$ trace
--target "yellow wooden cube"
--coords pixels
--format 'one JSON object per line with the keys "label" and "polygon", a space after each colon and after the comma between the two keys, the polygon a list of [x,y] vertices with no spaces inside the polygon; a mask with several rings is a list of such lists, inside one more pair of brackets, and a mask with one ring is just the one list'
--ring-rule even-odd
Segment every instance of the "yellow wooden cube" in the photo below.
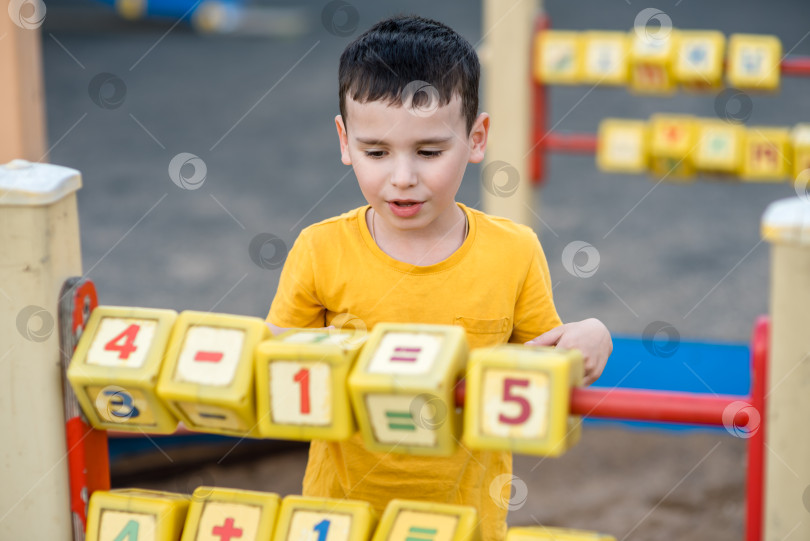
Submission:
{"label": "yellow wooden cube", "polygon": [[177,424],[177,419],[157,395],[155,389],[163,357],[177,313],[171,310],[102,306],[98,306],[92,313],[76,348],[67,373],[67,377],[88,420],[96,428],[126,431],[143,431],[155,433],[173,433]]}
{"label": "yellow wooden cube", "polygon": [[138,489],[116,489],[109,491],[94,491],[89,502],[86,541],[133,541],[137,540],[168,541],[176,541],[180,538],[189,505],[189,496],[167,492]]}
{"label": "yellow wooden cube", "polygon": [[583,34],[583,46],[582,81],[586,83],[609,85],[623,85],[627,83],[629,71],[629,41],[626,32],[608,32],[588,31]]}
{"label": "yellow wooden cube", "polygon": [[380,522],[371,541],[481,541],[478,512],[474,507],[466,506],[394,499],[390,501],[386,507]]}
{"label": "yellow wooden cube", "polygon": [[633,32],[631,36],[630,56],[629,61],[630,69],[630,89],[640,94],[671,94],[676,88],[673,66],[676,52],[677,33],[672,30],[664,36],[656,38],[646,37]]}
{"label": "yellow wooden cube", "polygon": [[370,503],[363,501],[296,496],[286,496],[282,502],[273,541],[298,541],[302,540],[321,541],[368,541],[376,523],[377,518]]}
{"label": "yellow wooden cube", "polygon": [[256,353],[257,414],[260,433],[265,437],[301,440],[321,439],[328,440],[343,440],[349,438],[355,429],[347,385],[349,372],[366,338],[366,333],[361,331],[341,331],[318,329],[295,329],[259,344]]}
{"label": "yellow wooden cube", "polygon": [[392,452],[429,455],[451,455],[461,431],[461,419],[455,408],[454,389],[458,378],[461,374],[468,348],[463,327],[440,325],[401,324],[381,323],[374,328],[349,377],[349,387],[352,403],[362,436],[368,449],[379,452]]}
{"label": "yellow wooden cube", "polygon": [[767,35],[733,34],[729,39],[727,78],[729,85],[742,89],[774,91],[780,89],[782,46],[778,37]]}
{"label": "yellow wooden cube", "polygon": [[256,346],[270,333],[264,321],[258,318],[190,311],[184,311],[178,316],[167,351],[157,388],[158,394],[190,429],[231,435],[258,437],[256,425],[254,381],[254,354]]}
{"label": "yellow wooden cube", "polygon": [[648,131],[647,124],[643,121],[637,121],[607,118],[601,121],[598,130],[598,144],[596,161],[599,169],[607,172],[640,173],[646,171],[649,159],[648,148]]}
{"label": "yellow wooden cube", "polygon": [[725,36],[719,31],[679,31],[677,49],[675,57],[674,70],[675,79],[684,87],[693,90],[716,90],[723,85],[725,42]]}
{"label": "yellow wooden cube", "polygon": [[576,32],[565,31],[543,30],[535,36],[535,61],[534,72],[536,80],[543,84],[577,84],[581,82],[582,42],[580,34]]}
{"label": "yellow wooden cube", "polygon": [[535,527],[514,527],[509,529],[506,537],[506,541],[616,541],[616,538],[610,535],[602,534],[596,532],[570,529],[566,528],[556,528],[541,526]]}
{"label": "yellow wooden cube", "polygon": [[790,154],[790,133],[788,129],[753,126],[746,130],[743,155],[742,179],[746,181],[783,181],[793,170],[788,162]]}
{"label": "yellow wooden cube", "polygon": [[695,169],[693,162],[693,155],[697,142],[697,123],[693,117],[685,115],[653,115],[650,120],[651,141],[650,146],[650,163],[651,173],[660,179],[673,180],[690,179],[694,177]]}
{"label": "yellow wooden cube", "polygon": [[742,165],[743,147],[745,136],[745,129],[741,126],[715,120],[702,120],[698,120],[697,136],[697,145],[693,154],[693,162],[697,170],[713,173],[738,175]]}
{"label": "yellow wooden cube", "polygon": [[509,449],[526,454],[558,456],[578,442],[581,432],[580,417],[570,415],[570,399],[572,386],[580,385],[583,377],[583,362],[581,354],[574,350],[569,351],[552,348],[507,344],[500,347],[473,349],[468,362],[466,380],[466,402],[464,410],[464,443],[471,448],[484,449]]}
{"label": "yellow wooden cube", "polygon": [[791,132],[791,144],[793,152],[793,180],[800,179],[805,183],[810,177],[810,124],[802,123],[795,126]]}
{"label": "yellow wooden cube", "polygon": [[277,494],[215,487],[201,486],[194,490],[183,531],[181,541],[202,541],[232,539],[242,541],[265,541],[272,538],[281,499]]}

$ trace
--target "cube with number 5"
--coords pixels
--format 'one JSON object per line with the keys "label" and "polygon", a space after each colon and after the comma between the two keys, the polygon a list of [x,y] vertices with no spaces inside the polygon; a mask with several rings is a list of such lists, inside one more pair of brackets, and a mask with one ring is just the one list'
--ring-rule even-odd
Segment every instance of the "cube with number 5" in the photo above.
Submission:
{"label": "cube with number 5", "polygon": [[155,390],[163,357],[177,314],[174,310],[100,306],[93,310],[74,353],[67,375],[85,415],[95,428],[125,431],[142,431],[154,433],[173,433],[177,424],[177,419],[157,395]]}
{"label": "cube with number 5", "polygon": [[568,351],[552,348],[508,344],[500,346],[473,350],[467,366],[467,381],[463,440],[470,448],[485,449],[510,449],[521,453],[551,456],[560,455],[578,441],[581,431],[580,419],[569,415],[571,388],[582,383],[583,363],[581,354],[574,350]]}

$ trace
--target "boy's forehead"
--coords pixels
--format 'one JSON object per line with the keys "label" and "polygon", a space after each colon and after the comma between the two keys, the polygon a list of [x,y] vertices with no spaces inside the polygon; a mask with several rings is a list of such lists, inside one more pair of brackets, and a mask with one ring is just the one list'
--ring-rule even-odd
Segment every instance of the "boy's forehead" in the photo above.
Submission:
{"label": "boy's forehead", "polygon": [[451,131],[466,126],[460,97],[454,94],[450,101],[444,105],[433,103],[409,107],[397,100],[393,104],[387,99],[364,102],[358,102],[348,96],[346,97],[347,129],[351,128],[354,136],[359,137],[363,135],[379,135],[364,132],[383,130],[387,133],[394,133],[396,127],[435,131]]}

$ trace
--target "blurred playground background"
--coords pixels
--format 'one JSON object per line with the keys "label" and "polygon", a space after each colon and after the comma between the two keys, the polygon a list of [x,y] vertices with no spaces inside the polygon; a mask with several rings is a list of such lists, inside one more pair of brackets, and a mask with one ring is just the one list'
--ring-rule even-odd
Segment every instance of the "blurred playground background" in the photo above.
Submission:
{"label": "blurred playground background", "polygon": [[[275,291],[285,251],[303,227],[364,203],[350,168],[340,163],[333,119],[337,112],[337,59],[347,43],[379,19],[402,11],[445,21],[478,47],[486,35],[479,1],[351,1],[340,12],[330,13],[324,0],[265,4],[302,23],[296,30],[273,35],[203,34],[174,17],[125,20],[107,6],[89,1],[54,0],[41,29],[50,162],[81,170],[84,184],[78,194],[84,271],[97,285],[100,304],[214,311],[265,317]],[[593,156],[551,156],[545,184],[535,195],[536,228],[549,260],[557,308],[564,321],[598,316],[618,336],[636,337],[650,350],[688,349],[690,341],[745,345],[756,316],[768,311],[768,244],[760,240],[759,219],[769,202],[796,194],[791,183],[751,184],[736,182],[657,183],[646,176],[605,174],[596,169]],[[742,539],[745,442],[721,431],[625,431],[606,424],[587,428],[582,443],[561,459],[515,458],[517,485],[509,525],[540,523],[602,530],[622,539]],[[199,483],[290,493],[299,493],[307,446],[224,441],[204,450],[145,441],[113,446],[122,453],[113,463],[113,484],[191,492]],[[753,3],[676,1],[656,3],[677,28],[777,35],[786,54],[810,55],[810,5],[796,0]],[[645,119],[658,111],[722,118],[715,95],[678,92],[671,97],[639,97],[622,88],[556,87],[550,89],[549,124],[559,131],[594,132],[604,116]],[[543,2],[554,28],[576,30],[629,30],[645,4],[627,0],[563,2]],[[791,126],[810,117],[807,80],[784,77],[779,95],[752,95],[747,125]],[[573,241],[585,241],[598,251],[598,269],[583,278],[567,271],[562,250]],[[181,153],[192,153],[204,163],[205,176],[190,190],[171,181],[171,161]],[[480,167],[469,165],[459,196],[460,202],[481,209]],[[266,261],[259,265],[249,246],[257,236],[270,234],[284,242]],[[716,359],[715,373],[733,380],[742,367]],[[695,370],[694,390],[721,392]],[[684,361],[679,355],[659,355],[662,371]],[[125,457],[126,445],[141,451]]]}

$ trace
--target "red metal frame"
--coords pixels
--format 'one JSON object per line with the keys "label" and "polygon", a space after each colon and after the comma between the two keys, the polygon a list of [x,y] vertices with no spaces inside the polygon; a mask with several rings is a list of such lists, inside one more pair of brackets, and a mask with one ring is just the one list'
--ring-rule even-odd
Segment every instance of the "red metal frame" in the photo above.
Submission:
{"label": "red metal frame", "polygon": [[751,385],[751,404],[760,415],[760,425],[753,433],[748,442],[746,497],[746,524],[745,529],[746,541],[761,541],[763,534],[765,464],[764,466],[767,407],[766,398],[768,358],[770,334],[770,321],[768,316],[761,316],[755,321],[751,345],[752,372]]}

